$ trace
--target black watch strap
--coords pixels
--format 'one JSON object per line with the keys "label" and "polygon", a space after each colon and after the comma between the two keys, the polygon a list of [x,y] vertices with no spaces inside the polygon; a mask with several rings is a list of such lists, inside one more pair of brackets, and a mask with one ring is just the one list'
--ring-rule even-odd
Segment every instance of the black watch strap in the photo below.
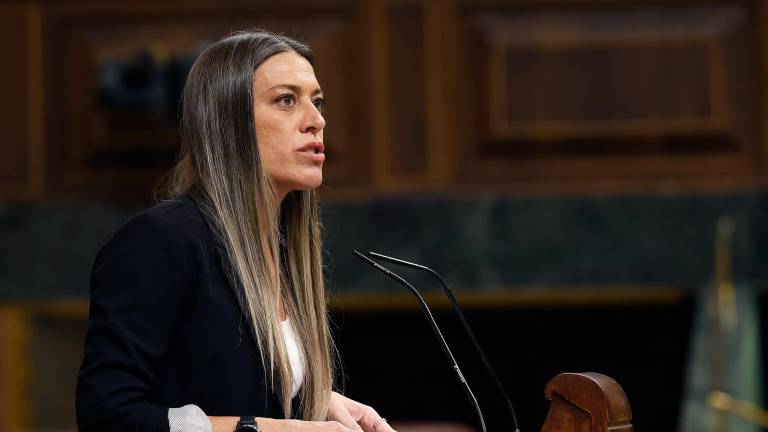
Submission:
{"label": "black watch strap", "polygon": [[254,416],[241,416],[241,417],[237,424],[235,431],[238,432],[260,432],[260,430]]}

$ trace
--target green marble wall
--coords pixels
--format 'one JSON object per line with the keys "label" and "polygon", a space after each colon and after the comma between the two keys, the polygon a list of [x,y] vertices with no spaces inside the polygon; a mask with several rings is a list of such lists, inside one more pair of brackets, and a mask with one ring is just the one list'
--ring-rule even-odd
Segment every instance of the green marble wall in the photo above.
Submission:
{"label": "green marble wall", "polygon": [[[352,249],[373,250],[434,266],[443,272],[455,288],[471,290],[507,289],[524,286],[571,286],[668,285],[690,290],[705,285],[711,277],[715,222],[722,215],[731,215],[737,223],[733,247],[735,277],[761,286],[768,275],[768,246],[768,200],[760,194],[723,196],[626,197],[614,198],[504,198],[488,195],[465,199],[429,196],[414,196],[397,199],[325,203],[323,212],[330,286],[335,290],[397,290],[388,279],[373,273],[350,253]],[[54,203],[36,204],[0,203],[0,299],[86,298],[88,291],[89,272],[96,253],[117,227],[140,208],[94,204]],[[411,275],[417,284],[432,283],[416,275]]]}

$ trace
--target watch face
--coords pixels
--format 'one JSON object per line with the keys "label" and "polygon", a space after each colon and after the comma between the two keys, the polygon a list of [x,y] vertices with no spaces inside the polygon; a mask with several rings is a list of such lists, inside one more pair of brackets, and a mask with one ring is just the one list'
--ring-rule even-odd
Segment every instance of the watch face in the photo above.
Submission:
{"label": "watch face", "polygon": [[254,425],[247,424],[245,425],[240,425],[236,430],[236,432],[260,432],[258,428]]}

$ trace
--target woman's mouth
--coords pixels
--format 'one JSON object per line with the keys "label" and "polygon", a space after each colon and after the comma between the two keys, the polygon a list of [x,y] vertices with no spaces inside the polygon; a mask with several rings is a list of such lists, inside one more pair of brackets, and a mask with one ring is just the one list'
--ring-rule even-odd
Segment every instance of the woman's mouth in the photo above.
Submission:
{"label": "woman's mouth", "polygon": [[298,149],[298,152],[314,162],[323,162],[325,159],[324,149],[324,145],[320,142],[312,142],[305,145]]}

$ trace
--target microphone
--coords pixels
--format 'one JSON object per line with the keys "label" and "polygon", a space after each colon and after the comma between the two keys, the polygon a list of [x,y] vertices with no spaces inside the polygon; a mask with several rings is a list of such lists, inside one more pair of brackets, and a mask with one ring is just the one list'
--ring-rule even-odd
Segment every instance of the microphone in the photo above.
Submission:
{"label": "microphone", "polygon": [[423,312],[436,336],[440,343],[441,347],[452,366],[460,382],[462,383],[464,391],[474,408],[479,419],[482,432],[487,432],[484,418],[479,405],[473,393],[461,371],[437,324],[428,306],[418,291],[413,286],[400,276],[370,259],[356,250],[353,250],[354,255],[407,288],[416,298]]}
{"label": "microphone", "polygon": [[508,394],[482,349],[456,300],[452,291],[442,276],[436,271],[426,266],[414,263],[400,259],[369,251],[368,255],[394,264],[403,266],[429,273],[439,280],[447,297],[448,297],[455,312],[458,316],[485,368],[487,372],[492,379],[500,394],[504,397],[512,419],[514,432],[520,432],[518,421],[515,410]]}

